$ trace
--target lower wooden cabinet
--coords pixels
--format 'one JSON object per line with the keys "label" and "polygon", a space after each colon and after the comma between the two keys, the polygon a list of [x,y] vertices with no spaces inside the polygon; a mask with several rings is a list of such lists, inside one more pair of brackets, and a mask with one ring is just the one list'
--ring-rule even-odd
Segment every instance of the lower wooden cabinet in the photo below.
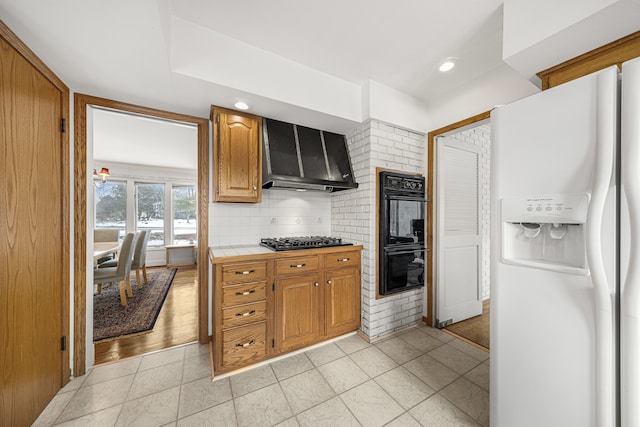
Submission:
{"label": "lower wooden cabinet", "polygon": [[320,303],[320,291],[319,278],[317,274],[299,276],[275,280],[275,308],[274,312],[275,334],[275,340],[274,347],[276,352],[298,349],[317,342],[321,334],[320,330],[321,320],[319,315]]}
{"label": "lower wooden cabinet", "polygon": [[359,268],[348,268],[346,269],[333,270],[325,273],[325,313],[326,335],[329,337],[335,337],[359,328],[361,320],[361,294],[360,289],[361,277]]}
{"label": "lower wooden cabinet", "polygon": [[220,368],[226,371],[240,368],[259,361],[263,359],[266,352],[266,320],[258,323],[222,330],[222,346],[221,363]]}
{"label": "lower wooden cabinet", "polygon": [[347,250],[343,247],[235,257],[229,260],[213,259],[213,310],[214,374],[229,372],[284,353],[303,348],[358,329],[361,321],[361,247],[351,247]]}

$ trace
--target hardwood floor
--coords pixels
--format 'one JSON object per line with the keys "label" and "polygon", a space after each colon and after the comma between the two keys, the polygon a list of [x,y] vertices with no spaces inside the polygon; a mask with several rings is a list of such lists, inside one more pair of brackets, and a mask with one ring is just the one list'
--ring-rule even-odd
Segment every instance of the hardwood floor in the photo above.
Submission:
{"label": "hardwood floor", "polygon": [[444,330],[478,345],[488,350],[489,349],[490,313],[490,300],[485,300],[483,303],[483,312],[482,314],[463,321],[452,324],[445,327]]}
{"label": "hardwood floor", "polygon": [[179,267],[175,277],[152,332],[146,334],[123,338],[116,340],[99,343],[95,345],[95,365],[111,362],[186,343],[198,341],[198,289],[197,266],[190,267]]}

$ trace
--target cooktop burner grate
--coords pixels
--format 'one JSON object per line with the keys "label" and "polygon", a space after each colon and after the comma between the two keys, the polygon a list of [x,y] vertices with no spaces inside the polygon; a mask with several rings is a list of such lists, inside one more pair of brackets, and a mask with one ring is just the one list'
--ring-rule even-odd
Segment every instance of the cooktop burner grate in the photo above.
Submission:
{"label": "cooktop burner grate", "polygon": [[353,244],[351,243],[343,242],[341,238],[337,238],[324,236],[306,236],[304,237],[270,238],[263,238],[260,242],[261,245],[272,249],[276,251],[280,251],[328,247],[341,246],[348,246]]}

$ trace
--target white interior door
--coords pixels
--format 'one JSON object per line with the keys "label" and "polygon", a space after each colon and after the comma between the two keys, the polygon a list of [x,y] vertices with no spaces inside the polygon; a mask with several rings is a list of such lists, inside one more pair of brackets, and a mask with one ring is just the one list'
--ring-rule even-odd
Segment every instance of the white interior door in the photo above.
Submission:
{"label": "white interior door", "polygon": [[482,312],[481,287],[481,267],[482,241],[480,233],[479,208],[479,173],[480,151],[478,147],[445,137],[438,137],[437,142],[437,199],[438,205],[437,218],[436,323],[439,328],[483,313]]}

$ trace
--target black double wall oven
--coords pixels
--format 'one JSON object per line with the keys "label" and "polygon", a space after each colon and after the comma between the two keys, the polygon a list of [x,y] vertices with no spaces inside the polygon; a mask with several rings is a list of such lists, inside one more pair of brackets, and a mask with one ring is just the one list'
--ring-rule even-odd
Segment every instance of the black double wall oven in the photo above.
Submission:
{"label": "black double wall oven", "polygon": [[379,295],[389,295],[424,286],[425,266],[425,212],[426,208],[425,185],[425,179],[421,176],[402,174],[394,172],[380,172],[379,181],[379,246],[378,254],[379,276]]}

